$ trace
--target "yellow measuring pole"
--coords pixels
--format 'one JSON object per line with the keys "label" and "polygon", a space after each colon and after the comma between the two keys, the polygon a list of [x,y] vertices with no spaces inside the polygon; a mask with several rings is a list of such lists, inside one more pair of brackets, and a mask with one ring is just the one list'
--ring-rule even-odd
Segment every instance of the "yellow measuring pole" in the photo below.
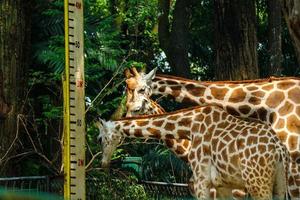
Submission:
{"label": "yellow measuring pole", "polygon": [[84,78],[84,72],[83,35],[83,0],[64,0],[64,10],[65,32],[65,71],[63,81],[64,103],[64,127],[63,150],[64,182],[64,198],[72,200],[85,200],[85,114],[84,85],[85,87]]}

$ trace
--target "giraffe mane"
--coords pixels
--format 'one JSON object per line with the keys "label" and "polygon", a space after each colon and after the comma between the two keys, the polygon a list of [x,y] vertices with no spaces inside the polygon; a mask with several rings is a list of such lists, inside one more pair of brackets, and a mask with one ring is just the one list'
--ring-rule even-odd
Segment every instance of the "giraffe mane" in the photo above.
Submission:
{"label": "giraffe mane", "polygon": [[[259,83],[276,81],[283,80],[290,80],[288,79],[300,80],[300,78],[298,77],[278,77],[270,76],[272,77],[262,79],[246,80],[228,81],[201,81],[201,83],[208,84],[228,84],[233,83],[231,84],[248,83]],[[171,79],[184,81],[189,82],[199,83],[199,81],[195,80],[188,79],[180,77],[169,75],[162,74],[158,74],[154,77],[157,78],[166,78]]]}
{"label": "giraffe mane", "polygon": [[[117,121],[134,120],[137,119],[143,119],[151,117],[158,117],[170,115],[175,114],[182,112],[189,111],[196,109],[207,107],[207,105],[203,106],[195,106],[191,107],[178,110],[166,113],[160,114],[143,115],[136,116],[130,117],[125,117],[118,120],[114,120]],[[212,106],[218,107],[220,106],[214,105]]]}

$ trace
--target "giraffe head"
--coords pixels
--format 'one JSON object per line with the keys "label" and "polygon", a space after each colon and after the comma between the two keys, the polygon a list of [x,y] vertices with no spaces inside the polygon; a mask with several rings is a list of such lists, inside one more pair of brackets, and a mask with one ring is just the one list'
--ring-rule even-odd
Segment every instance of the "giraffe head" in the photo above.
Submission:
{"label": "giraffe head", "polygon": [[127,71],[126,78],[127,78],[126,82],[127,86],[127,99],[126,103],[127,111],[126,117],[131,117],[129,116],[140,114],[147,113],[149,108],[149,104],[150,104],[149,98],[151,95],[151,90],[150,85],[152,80],[155,76],[156,70],[156,68],[147,74],[141,73],[140,75],[134,67],[132,70],[133,74]]}
{"label": "giraffe head", "polygon": [[101,119],[99,119],[96,123],[97,126],[99,130],[99,134],[97,138],[97,140],[101,143],[102,149],[102,154],[101,167],[104,168],[108,168],[110,164],[111,158],[113,153],[118,146],[123,140],[124,138],[117,134],[113,122],[109,121],[105,121]]}

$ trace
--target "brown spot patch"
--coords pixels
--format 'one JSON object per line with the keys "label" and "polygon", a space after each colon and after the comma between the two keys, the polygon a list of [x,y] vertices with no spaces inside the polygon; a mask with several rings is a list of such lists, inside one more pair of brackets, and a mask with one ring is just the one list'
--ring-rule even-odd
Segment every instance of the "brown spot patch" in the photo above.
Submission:
{"label": "brown spot patch", "polygon": [[290,99],[295,103],[299,104],[300,102],[300,89],[297,87],[293,89],[288,92],[288,96],[289,98]]}
{"label": "brown spot patch", "polygon": [[166,123],[165,128],[164,126],[165,130],[169,131],[173,131],[175,129],[175,125],[172,123],[168,123],[170,122]]}
{"label": "brown spot patch", "polygon": [[203,124],[201,124],[200,131],[200,133],[204,133],[206,129],[205,125]]}
{"label": "brown spot patch", "polygon": [[214,125],[213,125],[209,127],[208,130],[209,133],[213,133],[213,131],[214,131],[216,126]]}
{"label": "brown spot patch", "polygon": [[164,122],[163,120],[157,120],[159,121],[155,121],[152,123],[154,126],[161,127]]}
{"label": "brown spot patch", "polygon": [[211,120],[211,116],[209,115],[205,117],[205,121],[203,122],[207,125],[205,126],[209,126],[210,125],[212,121]]}
{"label": "brown spot patch", "polygon": [[161,138],[161,134],[159,130],[154,128],[148,127],[147,130],[152,136],[152,137],[160,139]]}
{"label": "brown spot patch", "polygon": [[204,116],[203,114],[199,114],[195,117],[195,121],[201,122],[202,120],[203,122]]}
{"label": "brown spot patch", "polygon": [[229,98],[229,100],[227,101],[235,103],[240,102],[241,102],[245,99],[246,93],[242,90],[244,89],[241,88],[234,90]]}
{"label": "brown spot patch", "polygon": [[287,138],[287,133],[284,131],[279,131],[281,132],[276,132],[277,137],[278,137],[281,142],[285,142]]}
{"label": "brown spot patch", "polygon": [[245,88],[248,89],[246,90],[253,91],[258,90],[258,87],[254,86],[250,86]]}
{"label": "brown spot patch", "polygon": [[[247,139],[247,144],[250,145],[257,144],[257,140],[258,138],[254,136],[249,136]],[[251,129],[251,134],[253,131],[253,129]]]}
{"label": "brown spot patch", "polygon": [[[299,164],[300,154],[298,151],[293,151],[295,152],[290,152],[290,154],[292,161],[293,161],[297,162],[295,163],[296,165]],[[294,168],[293,171],[293,173],[297,174],[298,172],[298,170]],[[298,173],[298,182],[300,185],[300,176]]]}
{"label": "brown spot patch", "polygon": [[239,107],[239,111],[243,114],[248,114],[250,112],[251,108],[251,107],[247,105],[243,105]]}
{"label": "brown spot patch", "polygon": [[267,98],[266,103],[269,107],[274,108],[275,108],[282,102],[285,97],[284,98],[284,93],[279,91],[275,91],[271,93]]}
{"label": "brown spot patch", "polygon": [[212,140],[212,144],[218,144],[218,148],[217,146],[218,151],[223,149],[226,145],[226,144],[221,141],[219,141],[216,139],[214,140]]}
{"label": "brown spot patch", "polygon": [[222,100],[224,99],[224,97],[228,91],[228,89],[224,88],[220,88],[212,87],[211,89],[211,93],[215,99]]}
{"label": "brown spot patch", "polygon": [[235,84],[229,84],[228,87],[233,88],[235,88],[239,85]]}
{"label": "brown spot patch", "polygon": [[287,101],[286,101],[284,105],[279,109],[279,112],[280,116],[283,116],[288,114],[293,111],[293,107],[294,108],[293,104],[292,104]]}
{"label": "brown spot patch", "polygon": [[178,145],[175,151],[177,154],[181,154],[185,153],[185,149],[183,147],[179,146]]}
{"label": "brown spot patch", "polygon": [[117,125],[116,128],[117,131],[121,130],[120,129],[120,125]]}
{"label": "brown spot patch", "polygon": [[177,115],[172,115],[167,118],[167,119],[173,121],[175,121],[181,116]]}
{"label": "brown spot patch", "polygon": [[202,113],[209,114],[212,110],[211,106],[206,106],[202,111]]}
{"label": "brown spot patch", "polygon": [[267,110],[266,109],[262,107],[263,108],[258,109],[257,112],[260,120],[265,121],[267,120]]}
{"label": "brown spot patch", "polygon": [[182,118],[178,123],[179,126],[188,127],[190,127],[191,123],[191,118]]}
{"label": "brown spot patch", "polygon": [[189,147],[191,142],[188,140],[184,140],[183,145],[186,149]]}
{"label": "brown spot patch", "polygon": [[260,137],[259,140],[260,143],[264,143],[265,144],[269,142],[267,141],[269,141],[267,137]]}
{"label": "brown spot patch", "polygon": [[261,99],[256,97],[250,97],[248,101],[249,103],[255,105],[259,105],[261,103]]}
{"label": "brown spot patch", "polygon": [[129,129],[123,129],[123,132],[128,136],[130,136]]}
{"label": "brown spot patch", "polygon": [[158,90],[159,92],[164,93],[166,89],[166,86],[161,86]]}
{"label": "brown spot patch", "polygon": [[165,81],[167,85],[177,85],[179,83],[177,81],[171,80],[167,80]]}
{"label": "brown spot patch", "polygon": [[124,126],[128,126],[132,124],[132,121],[128,121],[130,120],[124,122]]}
{"label": "brown spot patch", "polygon": [[273,89],[274,85],[273,87],[273,84],[270,84],[263,86],[262,89],[267,91],[271,91],[269,90]]}
{"label": "brown spot patch", "polygon": [[190,133],[190,131],[186,130],[179,129],[177,132],[178,135],[180,139],[189,139]]}
{"label": "brown spot patch", "polygon": [[205,91],[205,88],[195,86],[194,84],[187,84],[185,87],[188,92],[194,96],[203,96]]}
{"label": "brown spot patch", "polygon": [[143,136],[142,131],[141,129],[135,129],[134,133],[135,137],[142,137]]}
{"label": "brown spot patch", "polygon": [[300,195],[299,189],[297,188],[295,189],[293,189],[289,190],[292,197],[299,197]]}
{"label": "brown spot patch", "polygon": [[172,134],[166,134],[165,137],[167,139],[174,139],[176,137]]}
{"label": "brown spot patch", "polygon": [[296,111],[297,116],[300,117],[300,106],[297,106]]}
{"label": "brown spot patch", "polygon": [[262,97],[261,98],[265,96],[265,92],[259,91],[254,92],[250,93],[254,96],[258,97]]}
{"label": "brown spot patch", "polygon": [[136,121],[136,125],[139,126],[145,126],[150,122],[146,121]]}
{"label": "brown spot patch", "polygon": [[276,121],[277,117],[276,113],[274,112],[272,112],[269,116],[269,122],[272,124]]}
{"label": "brown spot patch", "polygon": [[202,137],[195,137],[194,140],[193,145],[194,147],[198,147],[201,143],[202,141]]}
{"label": "brown spot patch", "polygon": [[256,118],[257,119],[258,118],[258,114],[255,112],[254,112],[248,117],[252,118]]}
{"label": "brown spot patch", "polygon": [[179,90],[172,90],[172,92],[171,96],[176,98],[177,97],[180,95],[181,91]]}
{"label": "brown spot patch", "polygon": [[166,139],[165,142],[166,146],[170,148],[173,147],[175,141],[172,139]]}
{"label": "brown spot patch", "polygon": [[210,155],[210,147],[207,145],[203,145],[203,151],[202,151],[204,155]]}
{"label": "brown spot patch", "polygon": [[192,129],[192,132],[199,132],[200,125],[197,123],[195,123],[192,127],[191,131]]}
{"label": "brown spot patch", "polygon": [[238,149],[241,149],[245,147],[245,143],[244,139],[238,139],[237,144]]}
{"label": "brown spot patch", "polygon": [[218,112],[214,112],[213,115],[213,120],[214,122],[218,122],[220,119],[220,114]]}
{"label": "brown spot patch", "polygon": [[296,136],[290,135],[288,139],[288,143],[289,149],[290,150],[292,151],[297,149],[298,141],[298,137]]}
{"label": "brown spot patch", "polygon": [[236,110],[236,109],[230,106],[227,106],[226,109],[229,114],[235,115],[239,115],[239,114]]}
{"label": "brown spot patch", "polygon": [[287,127],[289,131],[299,134],[300,132],[300,122],[295,115],[293,115],[289,117],[286,123],[287,123]]}
{"label": "brown spot patch", "polygon": [[287,82],[281,82],[277,84],[277,88],[280,89],[285,90],[295,85],[295,83],[290,81],[285,81]]}

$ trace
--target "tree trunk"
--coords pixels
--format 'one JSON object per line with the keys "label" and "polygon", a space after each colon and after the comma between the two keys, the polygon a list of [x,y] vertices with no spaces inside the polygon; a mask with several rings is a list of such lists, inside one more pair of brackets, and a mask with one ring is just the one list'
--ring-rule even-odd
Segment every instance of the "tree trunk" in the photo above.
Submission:
{"label": "tree trunk", "polygon": [[189,78],[191,74],[188,57],[188,40],[189,30],[190,12],[192,0],[177,0],[175,4],[175,8],[173,12],[173,18],[172,25],[170,30],[169,14],[170,8],[170,0],[159,0],[159,6],[161,10],[161,14],[159,17],[159,27],[158,29],[160,46],[165,53],[168,61],[172,69],[173,74],[176,75]]}
{"label": "tree trunk", "polygon": [[258,68],[257,53],[256,47],[257,47],[256,28],[255,5],[254,0],[246,0],[242,1],[238,0],[222,0],[224,1],[214,0],[215,14],[215,44],[216,58],[215,73],[217,80],[234,80],[253,79],[258,78],[259,74]]}
{"label": "tree trunk", "polygon": [[284,16],[291,38],[292,39],[294,48],[298,63],[298,67],[300,67],[300,1],[298,0],[284,0],[283,6],[283,10]]}
{"label": "tree trunk", "polygon": [[267,5],[268,3],[268,37],[269,39],[268,44],[269,60],[269,64],[268,69],[265,76],[269,76],[274,75],[278,76],[281,74],[282,68],[282,52],[281,39],[282,33],[281,35],[282,30],[281,23],[281,1],[279,0],[268,0]]}
{"label": "tree trunk", "polygon": [[[24,73],[26,60],[25,51],[26,53],[25,47],[28,43],[25,37],[27,32],[26,21],[27,16],[25,6],[29,1],[17,0],[2,0],[0,3],[0,70],[3,75],[0,79],[1,83],[1,90],[3,87],[3,97],[7,102],[11,109],[7,116],[0,120],[0,164],[1,168],[0,175],[8,175],[13,173],[14,166],[13,168],[6,161],[9,156],[13,154],[16,146],[12,145],[17,132],[17,119],[22,103],[24,80]],[[10,148],[11,144],[13,148]]]}

